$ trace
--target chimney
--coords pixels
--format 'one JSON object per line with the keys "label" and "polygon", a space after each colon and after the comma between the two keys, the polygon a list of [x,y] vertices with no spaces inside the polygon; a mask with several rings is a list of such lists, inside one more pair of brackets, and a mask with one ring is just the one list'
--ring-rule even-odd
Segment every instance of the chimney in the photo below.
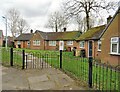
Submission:
{"label": "chimney", "polygon": [[112,18],[110,14],[109,17],[107,19],[107,25],[109,23]]}
{"label": "chimney", "polygon": [[33,30],[31,28],[30,33],[33,33]]}
{"label": "chimney", "polygon": [[64,32],[66,32],[66,27],[63,28]]}

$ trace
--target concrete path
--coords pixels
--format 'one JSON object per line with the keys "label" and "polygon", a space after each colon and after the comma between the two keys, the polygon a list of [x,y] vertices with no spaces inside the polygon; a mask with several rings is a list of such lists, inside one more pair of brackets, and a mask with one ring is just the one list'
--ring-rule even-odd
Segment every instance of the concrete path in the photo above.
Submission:
{"label": "concrete path", "polygon": [[10,68],[4,67],[2,67],[2,90],[83,90],[86,88],[83,88],[77,85],[75,81],[65,74],[59,70],[53,68],[37,69],[21,70],[19,70],[14,68],[8,67]]}

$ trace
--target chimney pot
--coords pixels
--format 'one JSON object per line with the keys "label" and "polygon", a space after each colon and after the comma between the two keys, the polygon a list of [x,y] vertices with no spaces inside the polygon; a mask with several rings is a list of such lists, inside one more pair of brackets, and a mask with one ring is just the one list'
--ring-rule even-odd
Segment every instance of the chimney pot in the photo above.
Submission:
{"label": "chimney pot", "polygon": [[63,28],[64,32],[66,32],[66,27]]}
{"label": "chimney pot", "polygon": [[107,25],[109,23],[112,18],[110,14],[109,17],[107,19]]}
{"label": "chimney pot", "polygon": [[31,28],[30,33],[33,33],[33,30]]}

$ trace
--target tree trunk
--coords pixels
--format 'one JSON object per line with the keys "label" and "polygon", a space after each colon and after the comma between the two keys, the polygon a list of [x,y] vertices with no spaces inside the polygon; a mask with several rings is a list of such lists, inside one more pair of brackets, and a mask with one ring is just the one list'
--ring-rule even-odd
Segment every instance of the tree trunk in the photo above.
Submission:
{"label": "tree trunk", "polygon": [[22,29],[20,29],[20,36],[22,33]]}
{"label": "tree trunk", "polygon": [[58,32],[57,23],[55,23],[55,32]]}
{"label": "tree trunk", "polygon": [[87,31],[88,31],[90,27],[89,24],[89,13],[86,13],[86,21]]}

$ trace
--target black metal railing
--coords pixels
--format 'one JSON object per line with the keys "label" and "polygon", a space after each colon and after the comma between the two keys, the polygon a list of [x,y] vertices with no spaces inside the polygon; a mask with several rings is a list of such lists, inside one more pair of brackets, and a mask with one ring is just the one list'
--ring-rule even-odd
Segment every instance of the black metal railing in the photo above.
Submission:
{"label": "black metal railing", "polygon": [[40,69],[44,68],[48,68],[52,67],[59,68],[65,71],[65,72],[70,74],[78,79],[83,80],[90,88],[94,88],[94,89],[103,91],[107,90],[120,91],[120,71],[120,65],[113,67],[112,65],[106,64],[99,62],[96,60],[92,59],[92,57],[88,59],[88,58],[79,57],[73,56],[73,53],[71,52],[63,52],[49,51],[41,52],[37,51],[37,52],[31,50],[31,51],[24,50],[18,49],[8,48],[7,51],[4,47],[2,50],[2,63],[3,65],[7,65],[23,68],[21,69],[25,69],[32,68],[30,69],[36,68],[40,68]]}

